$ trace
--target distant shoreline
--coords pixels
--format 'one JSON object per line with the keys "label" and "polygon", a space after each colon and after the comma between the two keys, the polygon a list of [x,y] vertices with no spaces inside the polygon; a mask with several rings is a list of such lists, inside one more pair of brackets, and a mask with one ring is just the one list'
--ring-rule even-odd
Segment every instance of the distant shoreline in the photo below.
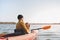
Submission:
{"label": "distant shoreline", "polygon": [[[32,25],[60,25],[60,23],[29,23]],[[0,22],[0,24],[16,24],[16,22]]]}
{"label": "distant shoreline", "polygon": [[16,24],[16,22],[0,22],[0,24]]}
{"label": "distant shoreline", "polygon": [[60,23],[29,23],[32,25],[60,25]]}

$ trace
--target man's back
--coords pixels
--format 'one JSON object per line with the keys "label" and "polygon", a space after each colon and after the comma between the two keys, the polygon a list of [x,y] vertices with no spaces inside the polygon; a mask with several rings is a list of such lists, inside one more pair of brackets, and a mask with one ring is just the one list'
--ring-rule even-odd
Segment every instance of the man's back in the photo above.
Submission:
{"label": "man's back", "polygon": [[16,24],[16,29],[21,29],[22,27],[19,22]]}

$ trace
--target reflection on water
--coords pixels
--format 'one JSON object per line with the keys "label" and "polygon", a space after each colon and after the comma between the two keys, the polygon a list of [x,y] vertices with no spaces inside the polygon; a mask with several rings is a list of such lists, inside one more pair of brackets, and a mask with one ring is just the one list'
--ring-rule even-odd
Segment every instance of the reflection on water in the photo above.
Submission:
{"label": "reflection on water", "polygon": [[[52,26],[51,29],[45,30],[39,30],[38,37],[37,35],[37,40],[60,40],[60,30],[59,32],[60,28],[60,25],[50,25]],[[16,25],[14,24],[0,24],[0,33],[13,33]],[[45,26],[43,25],[31,25],[30,30],[33,29],[39,28]]]}
{"label": "reflection on water", "polygon": [[43,33],[41,34],[39,34],[37,38],[37,40],[60,40],[60,34],[55,34],[49,33],[51,34],[45,33],[46,34]]}
{"label": "reflection on water", "polygon": [[37,40],[60,40],[60,33],[58,32],[59,33],[49,32],[45,32],[38,34]]}

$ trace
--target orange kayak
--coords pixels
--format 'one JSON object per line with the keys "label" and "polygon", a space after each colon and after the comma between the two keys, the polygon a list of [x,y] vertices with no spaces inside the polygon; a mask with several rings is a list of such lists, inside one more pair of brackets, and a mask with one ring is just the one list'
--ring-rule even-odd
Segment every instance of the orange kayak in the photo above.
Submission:
{"label": "orange kayak", "polygon": [[[8,37],[8,40],[34,40],[37,36],[38,30],[33,30],[32,33],[27,34],[18,36],[10,37]],[[7,40],[7,38],[0,38],[0,40]]]}

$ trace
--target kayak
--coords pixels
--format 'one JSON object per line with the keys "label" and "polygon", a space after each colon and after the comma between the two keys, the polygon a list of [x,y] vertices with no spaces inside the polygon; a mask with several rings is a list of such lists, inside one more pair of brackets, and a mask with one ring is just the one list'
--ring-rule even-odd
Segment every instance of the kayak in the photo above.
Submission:
{"label": "kayak", "polygon": [[0,40],[32,40],[36,39],[38,32],[38,30],[33,30],[32,33],[27,34],[23,35],[16,36],[4,38],[0,38]]}

